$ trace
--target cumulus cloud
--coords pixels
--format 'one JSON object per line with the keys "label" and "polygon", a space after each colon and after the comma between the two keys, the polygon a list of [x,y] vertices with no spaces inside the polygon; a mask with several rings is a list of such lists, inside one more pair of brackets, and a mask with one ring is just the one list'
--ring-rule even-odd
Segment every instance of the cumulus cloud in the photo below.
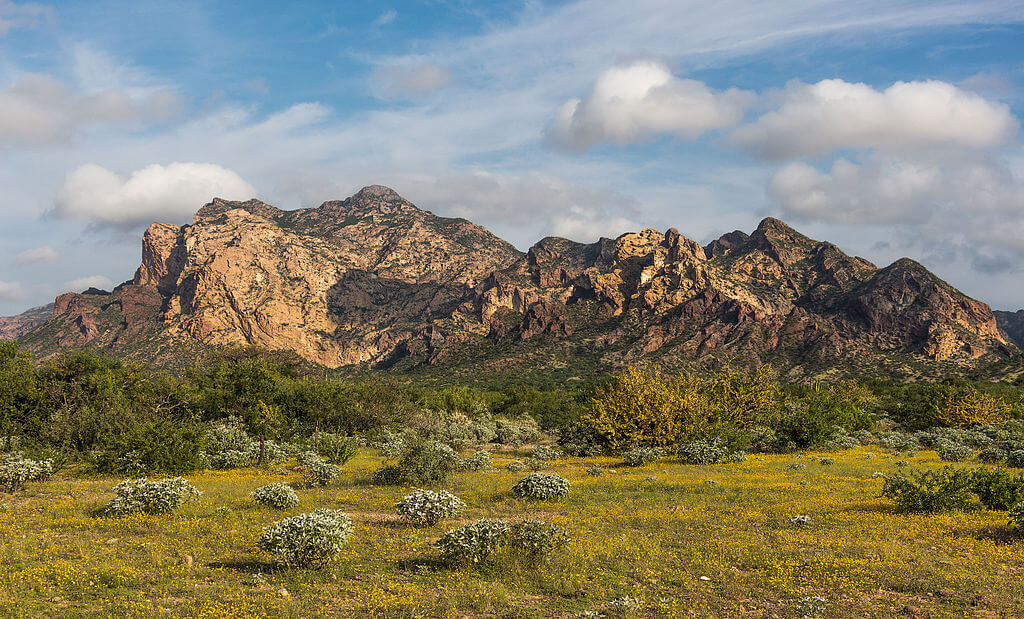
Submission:
{"label": "cumulus cloud", "polygon": [[59,254],[51,247],[47,246],[43,246],[23,251],[15,256],[15,264],[22,265],[37,263],[55,264],[59,259]]}
{"label": "cumulus cloud", "polygon": [[421,95],[433,92],[453,83],[453,76],[449,71],[436,64],[428,62],[393,65],[381,67],[375,71],[373,78],[374,86],[379,93],[385,96],[404,95]]}
{"label": "cumulus cloud", "polygon": [[685,139],[695,139],[710,131],[732,127],[742,120],[745,107],[753,101],[752,93],[735,89],[719,92],[710,88],[703,82],[675,77],[664,63],[653,59],[643,59],[615,66],[601,73],[584,97],[570,99],[560,106],[553,122],[546,130],[546,138],[554,145],[574,150],[585,150],[602,143],[625,145],[646,141],[657,134],[673,134]]}
{"label": "cumulus cloud", "polygon": [[20,283],[16,282],[12,282],[0,281],[0,301],[17,301],[25,298],[25,292]]}
{"label": "cumulus cloud", "polygon": [[53,215],[60,218],[84,219],[96,226],[128,229],[158,221],[180,221],[188,219],[197,209],[214,197],[229,199],[247,199],[255,196],[255,189],[234,172],[214,164],[204,163],[172,163],[165,166],[154,164],[134,172],[126,178],[95,164],[86,164],[72,171],[67,177],[59,193]]}
{"label": "cumulus cloud", "polygon": [[155,90],[140,98],[133,98],[123,90],[110,89],[83,94],[74,92],[70,86],[47,75],[24,73],[13,86],[0,90],[0,145],[41,145],[67,140],[79,129],[90,124],[109,122],[125,122],[148,118],[162,119],[175,112],[181,104],[177,95],[168,90]]}
{"label": "cumulus cloud", "polygon": [[761,157],[772,160],[821,155],[844,149],[873,149],[906,150],[951,146],[956,148],[983,149],[998,147],[1015,137],[1019,124],[1006,104],[990,101],[975,93],[942,81],[898,82],[881,92],[864,83],[850,83],[840,79],[828,79],[812,84],[791,81],[782,92],[782,102],[778,109],[766,113],[752,123],[738,128],[731,137],[734,142]]}
{"label": "cumulus cloud", "polygon": [[0,0],[0,36],[6,35],[10,30],[20,28],[34,28],[53,17],[53,12],[51,7],[33,3],[16,3],[5,0]]}
{"label": "cumulus cloud", "polygon": [[965,250],[977,269],[993,272],[1024,260],[1024,180],[1007,166],[988,160],[923,161],[876,155],[863,164],[839,158],[826,173],[804,163],[794,161],[776,172],[769,182],[768,193],[786,216],[799,220],[862,225],[895,225],[912,231],[918,242]]}
{"label": "cumulus cloud", "polygon": [[507,175],[478,171],[472,173],[402,181],[400,190],[417,205],[446,215],[463,217],[474,222],[506,228],[527,228],[523,239],[530,243],[536,241],[538,234],[554,234],[580,241],[594,241],[600,236],[613,236],[643,227],[635,221],[639,210],[636,200],[615,191],[599,191],[535,171],[525,174]]}
{"label": "cumulus cloud", "polygon": [[63,288],[69,291],[80,292],[91,288],[95,288],[108,291],[112,289],[114,284],[110,278],[100,275],[95,275],[77,278],[64,283]]}

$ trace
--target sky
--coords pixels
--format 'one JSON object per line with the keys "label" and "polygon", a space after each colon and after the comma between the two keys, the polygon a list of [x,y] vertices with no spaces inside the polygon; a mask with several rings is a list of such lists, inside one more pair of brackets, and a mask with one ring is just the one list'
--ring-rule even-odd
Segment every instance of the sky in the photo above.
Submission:
{"label": "sky", "polygon": [[0,315],[13,315],[64,292],[111,286],[131,278],[141,258],[141,232],[152,222],[185,224],[210,198],[259,199],[285,209],[312,207],[375,183],[389,186],[421,208],[478,222],[523,250],[547,234],[588,241],[646,228],[668,228],[704,243],[735,228],[749,232],[767,215],[781,218],[799,230],[883,266],[908,255],[967,294],[1002,310],[1024,306],[1024,1],[862,0],[689,1],[683,0],[478,2],[465,0],[379,2],[155,2],[147,0],[34,3],[0,0]]}

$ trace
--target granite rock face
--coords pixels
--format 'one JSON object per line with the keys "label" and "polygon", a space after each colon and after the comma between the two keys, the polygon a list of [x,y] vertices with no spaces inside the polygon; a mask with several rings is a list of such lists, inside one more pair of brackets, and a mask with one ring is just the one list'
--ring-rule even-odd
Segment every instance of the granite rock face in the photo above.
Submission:
{"label": "granite rock face", "polygon": [[326,367],[443,364],[471,349],[478,358],[508,358],[540,348],[583,351],[610,366],[651,358],[697,359],[710,355],[742,362],[772,360],[799,374],[811,360],[817,368],[897,354],[912,359],[969,366],[1018,354],[987,305],[966,297],[908,258],[883,268],[806,237],[777,219],[766,219],[749,235],[737,230],[703,246],[671,229],[664,233],[649,229],[587,244],[554,237],[541,240],[525,253],[467,220],[439,217],[416,207],[385,186],[369,186],[346,200],[325,202],[317,208],[284,211],[256,200],[233,202],[216,199],[199,210],[190,226],[153,225],[144,233],[142,259],[134,278],[109,293],[58,296],[50,320],[20,335],[27,346],[46,353],[63,347],[88,345],[158,362],[179,350],[243,343],[291,351]]}

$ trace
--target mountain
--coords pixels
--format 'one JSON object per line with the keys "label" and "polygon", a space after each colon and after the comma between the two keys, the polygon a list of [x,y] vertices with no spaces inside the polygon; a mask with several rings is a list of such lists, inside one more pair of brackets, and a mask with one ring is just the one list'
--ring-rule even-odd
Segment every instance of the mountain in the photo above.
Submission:
{"label": "mountain", "polygon": [[974,368],[1020,355],[987,305],[966,297],[909,258],[882,268],[801,234],[777,219],[767,218],[749,235],[737,230],[703,246],[671,229],[664,234],[650,229],[585,244],[555,237],[543,238],[525,254],[478,225],[422,211],[385,186],[369,186],[344,201],[331,201],[311,209],[284,211],[257,200],[234,202],[216,199],[199,210],[190,226],[152,225],[143,236],[142,261],[133,279],[104,294],[66,294],[56,298],[51,319],[20,337],[22,344],[43,356],[68,347],[88,346],[160,364],[182,365],[210,347],[242,343],[294,351],[306,359],[330,368],[434,371],[470,377],[495,371],[569,376],[648,359],[680,364],[712,358],[743,363],[770,361],[796,377],[885,372],[916,376]]}
{"label": "mountain", "polygon": [[42,306],[34,307],[18,315],[9,317],[0,317],[0,340],[14,340],[49,320],[53,313],[53,303]]}
{"label": "mountain", "polygon": [[1015,312],[1001,311],[995,311],[994,313],[997,323],[1002,331],[1007,334],[1010,340],[1020,348],[1024,348],[1024,309]]}

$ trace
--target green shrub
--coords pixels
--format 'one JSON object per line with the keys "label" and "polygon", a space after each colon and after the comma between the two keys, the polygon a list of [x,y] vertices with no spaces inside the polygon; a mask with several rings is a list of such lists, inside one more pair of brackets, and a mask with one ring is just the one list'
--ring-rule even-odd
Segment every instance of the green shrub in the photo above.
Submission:
{"label": "green shrub", "polygon": [[532,456],[530,456],[523,461],[525,468],[533,471],[537,471],[547,469],[551,467],[551,464],[549,460],[539,458]]}
{"label": "green shrub", "polygon": [[405,479],[401,471],[398,467],[389,465],[382,467],[375,471],[372,477],[372,483],[375,485],[398,485],[404,483]]}
{"label": "green shrub", "polygon": [[506,469],[513,472],[520,472],[526,470],[527,466],[524,462],[516,460],[510,462],[506,465]]}
{"label": "green shrub", "polygon": [[1024,468],[1024,450],[1019,449],[1011,451],[1007,454],[1006,461],[1007,466],[1018,468]]}
{"label": "green shrub", "polygon": [[0,489],[9,493],[13,493],[22,490],[29,481],[43,480],[49,478],[53,472],[53,461],[49,459],[39,461],[22,458],[16,455],[12,455],[3,460],[0,464]]}
{"label": "green shrub", "polygon": [[728,449],[716,438],[695,440],[680,447],[679,452],[680,457],[686,464],[704,465],[721,463],[728,453]]}
{"label": "green shrub", "polygon": [[533,473],[520,480],[513,486],[512,491],[516,497],[527,499],[548,500],[561,498],[569,494],[571,487],[570,482],[558,475],[539,473]]}
{"label": "green shrub", "polygon": [[489,563],[495,560],[506,542],[510,526],[500,521],[482,519],[449,531],[436,542],[436,547],[440,550],[443,561],[455,567],[462,567]]}
{"label": "green shrub", "polygon": [[941,460],[945,461],[958,462],[968,460],[972,458],[974,453],[972,448],[961,443],[957,443],[943,439],[939,439],[935,444],[936,451]]}
{"label": "green shrub", "polygon": [[274,556],[285,565],[291,567],[300,567],[323,568],[330,564],[350,538],[353,530],[350,519],[340,510],[321,509],[313,512],[301,514],[275,523],[264,528],[258,543],[260,549]]}
{"label": "green shrub", "polygon": [[321,460],[313,462],[308,465],[305,480],[306,484],[310,487],[323,487],[327,486],[335,480],[340,474],[340,468],[336,465]]}
{"label": "green shrub", "polygon": [[571,539],[565,531],[559,526],[534,520],[527,520],[513,524],[508,533],[507,544],[517,555],[532,563],[546,561],[553,553],[566,547],[571,543]]}
{"label": "green shrub", "polygon": [[433,525],[444,519],[456,516],[465,509],[466,504],[456,496],[446,491],[436,491],[417,489],[405,496],[396,506],[397,513],[414,524],[419,525]]}
{"label": "green shrub", "polygon": [[1016,525],[1017,527],[1024,528],[1024,502],[1016,504],[1009,512],[1008,515],[1010,523]]}
{"label": "green shrub", "polygon": [[981,450],[978,454],[977,459],[982,462],[992,464],[1004,463],[1007,458],[1007,452],[1000,448],[996,447],[988,447]]}
{"label": "green shrub", "polygon": [[358,448],[356,443],[353,439],[336,434],[326,433],[320,433],[316,438],[314,445],[316,453],[330,463],[340,466],[345,464],[353,458],[358,452]]}
{"label": "green shrub", "polygon": [[600,437],[588,423],[576,422],[559,433],[558,445],[568,455],[574,457],[590,457],[603,455],[606,451]]}
{"label": "green shrub", "polygon": [[515,419],[495,419],[495,442],[513,446],[517,446],[536,441],[541,435],[540,427],[532,417],[524,417]]}
{"label": "green shrub", "polygon": [[449,446],[427,439],[416,437],[406,441],[396,465],[406,483],[429,484],[439,484],[445,482],[458,465],[458,456]]}
{"label": "green shrub", "polygon": [[537,445],[532,452],[532,457],[538,459],[548,461],[557,460],[562,458],[566,455],[559,449],[546,445]]}
{"label": "green shrub", "polygon": [[982,468],[974,471],[973,476],[973,491],[979,498],[983,505],[989,509],[996,510],[1007,510],[1019,502],[1024,501],[1024,474],[1013,475],[1002,469],[986,469]]}
{"label": "green shrub", "polygon": [[114,486],[115,497],[111,503],[104,510],[107,515],[119,516],[140,513],[158,514],[171,512],[185,503],[188,499],[201,496],[201,492],[185,479],[179,477],[153,481],[143,478],[123,481]]}
{"label": "green shrub", "polygon": [[836,458],[827,457],[825,458],[821,458],[818,462],[822,465],[834,465],[836,462]]}
{"label": "green shrub", "polygon": [[647,447],[637,447],[621,453],[624,466],[642,466],[656,461],[666,456],[665,450],[661,448]]}
{"label": "green shrub", "polygon": [[972,474],[968,471],[947,466],[940,470],[932,470],[917,472],[902,473],[886,479],[881,493],[895,502],[901,512],[920,512],[929,513],[953,510],[969,510],[976,507],[976,500],[973,493],[974,481]]}
{"label": "green shrub", "polygon": [[589,475],[596,476],[602,475],[606,472],[605,468],[598,466],[591,466],[586,469],[586,473]]}
{"label": "green shrub", "polygon": [[460,460],[459,465],[460,469],[468,471],[479,471],[489,469],[492,465],[491,452],[484,450],[474,452],[474,455],[468,458]]}
{"label": "green shrub", "polygon": [[260,505],[277,509],[286,509],[298,505],[299,499],[294,489],[289,485],[285,483],[275,483],[257,488],[250,493],[255,502]]}

